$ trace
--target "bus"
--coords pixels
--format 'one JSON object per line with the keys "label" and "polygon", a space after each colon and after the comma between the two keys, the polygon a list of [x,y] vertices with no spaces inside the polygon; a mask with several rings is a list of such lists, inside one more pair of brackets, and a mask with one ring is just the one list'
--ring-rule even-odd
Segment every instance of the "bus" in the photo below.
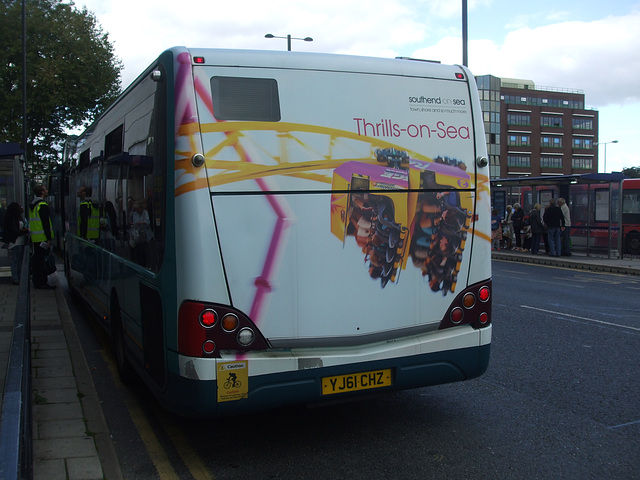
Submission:
{"label": "bus", "polygon": [[[64,271],[71,291],[91,308],[112,337],[119,375],[125,382],[140,378],[165,408],[180,415],[203,417],[229,415],[288,405],[340,401],[367,394],[421,387],[479,377],[488,367],[491,339],[490,191],[483,122],[474,78],[465,67],[402,59],[385,59],[336,55],[175,47],[162,53],[84,133],[70,140],[66,148]],[[99,237],[81,236],[78,191],[89,192]]]}
{"label": "bus", "polygon": [[[52,247],[60,256],[64,256],[64,235],[66,230],[63,224],[65,218],[64,209],[65,201],[69,198],[66,194],[65,182],[67,177],[64,165],[56,165],[53,169],[43,177],[42,184],[47,188],[48,194],[45,200],[49,206],[51,223],[53,234]],[[64,144],[70,144],[69,139]]]}
{"label": "bus", "polygon": [[[501,210],[508,204],[519,202],[527,215],[535,203],[540,203],[543,208],[547,205],[550,199],[564,197],[570,209],[571,226],[570,233],[573,246],[604,249],[608,248],[617,249],[619,244],[623,252],[630,255],[640,255],[640,178],[626,178],[619,172],[605,174],[565,175],[541,178],[501,179],[492,180],[492,190],[493,204]],[[621,199],[620,192],[621,187],[623,192]],[[622,237],[618,236],[622,230]]]}

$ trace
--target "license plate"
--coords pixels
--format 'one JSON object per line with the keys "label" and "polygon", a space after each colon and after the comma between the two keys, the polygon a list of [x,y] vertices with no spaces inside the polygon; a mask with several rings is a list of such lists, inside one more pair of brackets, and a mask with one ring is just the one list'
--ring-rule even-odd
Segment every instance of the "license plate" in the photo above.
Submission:
{"label": "license plate", "polygon": [[322,378],[322,391],[323,395],[327,395],[376,388],[392,385],[391,376],[391,369],[380,370],[328,377]]}

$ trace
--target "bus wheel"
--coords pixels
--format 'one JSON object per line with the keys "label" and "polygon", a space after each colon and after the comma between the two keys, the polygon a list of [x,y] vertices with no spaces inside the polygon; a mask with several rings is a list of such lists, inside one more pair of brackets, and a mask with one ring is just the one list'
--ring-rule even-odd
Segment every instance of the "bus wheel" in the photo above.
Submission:
{"label": "bus wheel", "polygon": [[117,301],[112,301],[111,314],[111,327],[117,367],[120,379],[124,385],[128,385],[132,384],[134,379],[134,371],[127,357],[124,336],[124,331],[120,312],[120,308]]}
{"label": "bus wheel", "polygon": [[628,253],[635,255],[640,255],[640,233],[634,232],[630,232],[625,237],[625,248]]}

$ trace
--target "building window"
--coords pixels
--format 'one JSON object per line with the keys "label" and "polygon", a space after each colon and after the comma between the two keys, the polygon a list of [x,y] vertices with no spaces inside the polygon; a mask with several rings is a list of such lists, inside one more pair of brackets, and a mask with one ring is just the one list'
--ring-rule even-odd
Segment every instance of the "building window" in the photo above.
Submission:
{"label": "building window", "polygon": [[541,116],[541,126],[544,127],[562,128],[563,126],[563,118],[560,116],[543,116],[545,115]]}
{"label": "building window", "polygon": [[573,125],[573,129],[586,130],[592,130],[593,128],[593,119],[589,118],[573,118],[572,123]]}
{"label": "building window", "polygon": [[584,158],[574,157],[572,160],[572,167],[575,169],[592,169],[593,162],[593,158]]}
{"label": "building window", "polygon": [[531,118],[530,114],[521,114],[509,113],[507,116],[507,120],[508,124],[517,125],[531,125]]}
{"label": "building window", "polygon": [[574,138],[573,141],[573,148],[576,149],[592,149],[593,147],[593,140],[589,138]]}
{"label": "building window", "polygon": [[490,155],[490,174],[491,178],[500,178],[500,159],[499,155]]}
{"label": "building window", "polygon": [[584,109],[584,102],[579,100],[546,99],[535,97],[525,97],[514,95],[503,95],[502,97],[506,104],[530,105],[539,106],[576,109]]}
{"label": "building window", "polygon": [[542,136],[541,139],[541,146],[543,147],[554,148],[562,148],[563,144],[562,139],[562,137],[550,136]]}
{"label": "building window", "polygon": [[542,157],[541,156],[540,161],[541,168],[562,168],[563,164],[563,160],[562,157]]}
{"label": "building window", "polygon": [[508,160],[508,167],[520,167],[531,168],[531,157],[527,155],[508,155],[507,162]]}
{"label": "building window", "polygon": [[530,136],[528,135],[509,135],[508,140],[508,145],[513,146],[530,146]]}

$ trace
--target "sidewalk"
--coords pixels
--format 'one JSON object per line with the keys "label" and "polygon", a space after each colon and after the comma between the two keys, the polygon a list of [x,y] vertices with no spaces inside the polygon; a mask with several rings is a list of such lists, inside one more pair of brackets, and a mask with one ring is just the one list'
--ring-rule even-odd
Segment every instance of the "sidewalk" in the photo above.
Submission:
{"label": "sidewalk", "polygon": [[[58,283],[57,275],[62,275],[62,265],[58,265],[59,272],[49,277],[49,283],[58,287],[53,290],[31,290],[31,307],[33,439],[33,480],[66,480],[121,479],[122,475],[119,464],[86,361],[65,300],[63,290]],[[0,255],[0,375],[3,390],[12,331],[18,286],[12,285],[5,249]]]}
{"label": "sidewalk", "polygon": [[571,256],[567,257],[552,257],[545,254],[544,249],[536,255],[526,252],[511,250],[492,251],[492,259],[557,266],[568,268],[611,273],[631,275],[640,275],[640,257],[626,258],[621,259],[613,258],[607,258],[607,252],[589,253],[588,256],[584,250],[574,249]]}
{"label": "sidewalk", "polygon": [[[35,480],[64,480],[123,479],[120,467],[84,355],[61,288],[56,277],[62,274],[62,265],[58,265],[59,272],[50,278],[50,284],[59,284],[55,290],[31,290],[32,383],[33,389],[33,456]],[[493,251],[492,259],[531,263],[631,275],[640,275],[640,258],[618,260],[608,258],[604,255],[592,255],[576,252],[570,257],[550,257],[542,254],[534,255],[527,252],[509,251]],[[0,386],[3,390],[10,344],[18,286],[12,286],[5,249],[0,255]]]}

